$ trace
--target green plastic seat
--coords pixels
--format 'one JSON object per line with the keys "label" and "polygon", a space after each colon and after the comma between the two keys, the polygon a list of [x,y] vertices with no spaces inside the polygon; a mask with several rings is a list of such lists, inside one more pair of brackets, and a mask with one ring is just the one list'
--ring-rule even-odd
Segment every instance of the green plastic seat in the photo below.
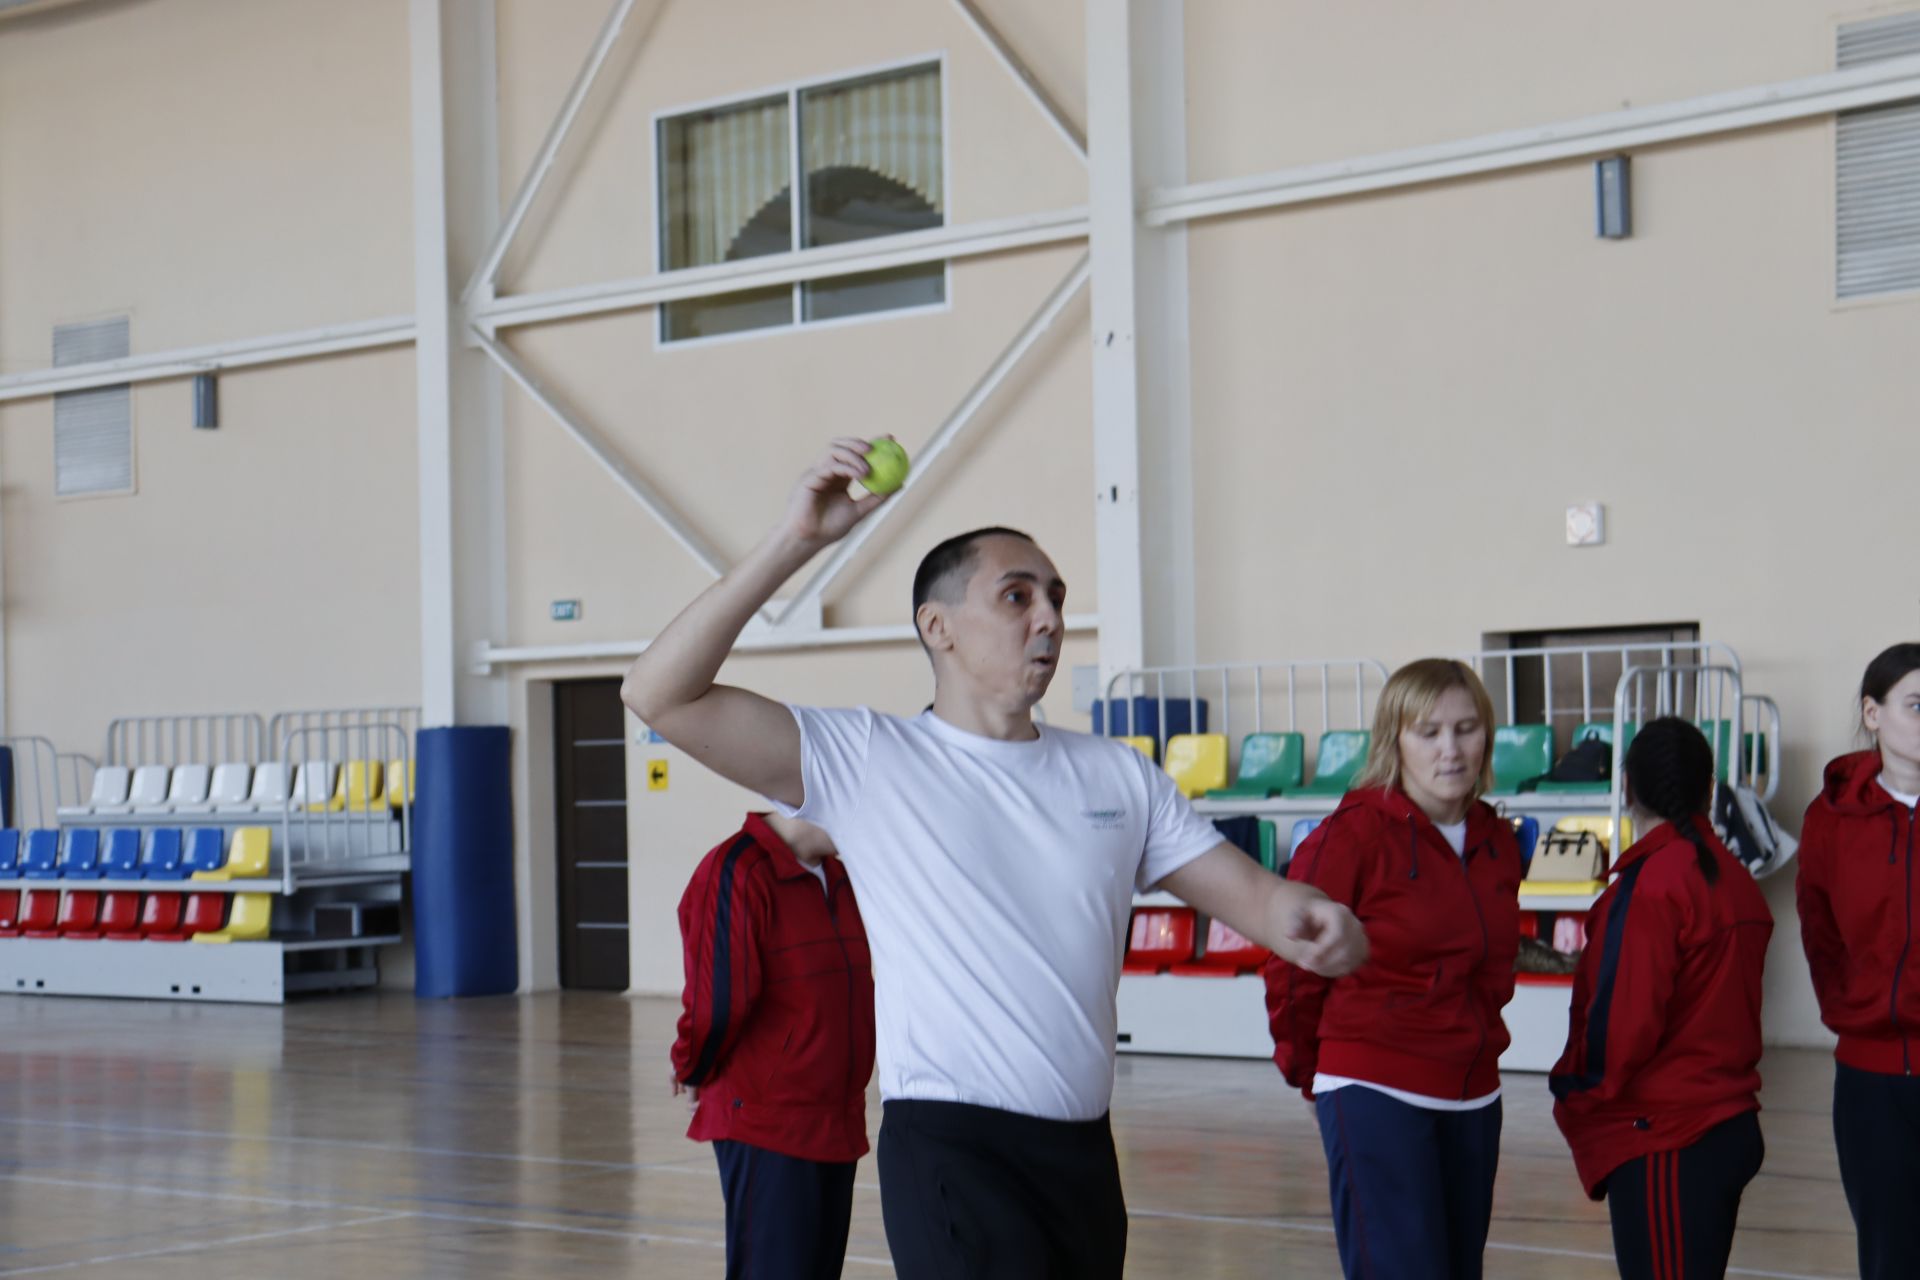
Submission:
{"label": "green plastic seat", "polygon": [[1264,868],[1270,871],[1278,872],[1279,866],[1277,823],[1262,818],[1258,823],[1259,861]]}
{"label": "green plastic seat", "polygon": [[[1607,794],[1610,790],[1610,783],[1605,781],[1587,782],[1565,782],[1542,779],[1533,790],[1539,794]],[[1593,736],[1611,745],[1614,739],[1614,726],[1612,721],[1583,723],[1577,729],[1572,740],[1575,745]],[[1631,723],[1626,726],[1623,747],[1630,745],[1637,727]]]}
{"label": "green plastic seat", "polygon": [[[1728,747],[1732,734],[1732,721],[1723,719],[1697,722],[1699,728],[1708,738],[1716,753],[1719,779],[1723,782],[1732,782],[1735,760]],[[1766,769],[1768,744],[1764,735],[1742,734],[1741,763],[1753,757],[1757,747],[1757,762],[1760,769]]]}
{"label": "green plastic seat", "polygon": [[1319,743],[1314,779],[1298,789],[1297,794],[1308,796],[1336,796],[1344,794],[1365,763],[1370,745],[1371,733],[1365,730],[1330,731],[1322,735]]}
{"label": "green plastic seat", "polygon": [[1553,768],[1553,737],[1551,727],[1543,724],[1519,724],[1498,727],[1495,731],[1493,745],[1493,792],[1507,794],[1533,789],[1532,784]]}
{"label": "green plastic seat", "polygon": [[1304,736],[1297,732],[1280,733],[1254,733],[1247,735],[1243,742],[1238,773],[1233,785],[1208,791],[1209,798],[1244,798],[1265,799],[1300,787],[1304,774]]}

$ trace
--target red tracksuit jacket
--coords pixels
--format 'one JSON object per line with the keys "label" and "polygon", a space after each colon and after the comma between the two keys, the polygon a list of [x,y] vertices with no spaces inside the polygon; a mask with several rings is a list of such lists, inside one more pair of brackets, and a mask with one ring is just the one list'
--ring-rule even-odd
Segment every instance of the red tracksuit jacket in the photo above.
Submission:
{"label": "red tracksuit jacket", "polygon": [[1797,891],[1802,937],[1823,1022],[1840,1037],[1835,1054],[1840,1062],[1867,1072],[1911,1075],[1920,1064],[1920,947],[1914,947],[1916,904],[1920,899],[1915,864],[1915,816],[1878,784],[1882,761],[1876,749],[1838,757],[1827,766],[1824,788],[1806,811],[1801,837]]}
{"label": "red tracksuit jacket", "polygon": [[1662,824],[1627,850],[1612,871],[1612,882],[1588,914],[1587,945],[1575,974],[1568,1045],[1550,1077],[1555,1119],[1571,1146],[1578,1175],[1590,1198],[1600,1199],[1608,1175],[1630,1159],[1689,1146],[1714,1125],[1759,1107],[1762,971],[1773,923],[1770,909],[1747,869],[1729,854],[1702,817],[1696,820],[1719,867],[1718,881],[1710,885],[1698,870],[1695,848],[1676,824]]}
{"label": "red tracksuit jacket", "polygon": [[1276,1062],[1286,1080],[1309,1095],[1315,1070],[1449,1100],[1481,1097],[1499,1088],[1498,1059],[1510,1041],[1501,1011],[1513,996],[1518,939],[1519,850],[1511,827],[1485,802],[1471,806],[1463,859],[1403,791],[1380,788],[1348,792],[1338,809],[1303,841],[1288,867],[1288,878],[1315,885],[1354,911],[1364,926],[1372,949],[1369,961],[1352,975],[1331,982],[1274,958],[1266,965],[1267,1002]]}
{"label": "red tracksuit jacket", "polygon": [[699,1089],[699,1102],[687,1135],[696,1140],[734,1140],[805,1160],[852,1162],[868,1151],[864,1095],[874,1064],[874,997],[868,945],[851,884],[837,857],[824,860],[827,892],[762,818],[751,814],[740,833],[709,852],[698,868],[679,906],[687,981],[672,1059],[675,1078]]}

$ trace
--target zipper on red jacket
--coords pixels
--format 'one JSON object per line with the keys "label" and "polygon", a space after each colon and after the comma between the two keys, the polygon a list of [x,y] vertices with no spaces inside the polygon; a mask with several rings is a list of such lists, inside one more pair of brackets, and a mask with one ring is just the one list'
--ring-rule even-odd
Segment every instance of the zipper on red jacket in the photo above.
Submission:
{"label": "zipper on red jacket", "polygon": [[[1486,1019],[1474,986],[1470,980],[1469,985],[1469,999],[1475,1010],[1479,1025],[1479,1037],[1475,1053],[1462,1084],[1461,1097],[1463,1101],[1468,1099],[1471,1086],[1473,1071],[1484,1050],[1487,1033]],[[1476,969],[1484,968],[1490,951],[1490,941],[1482,909],[1467,869],[1467,858],[1458,858],[1459,863],[1469,891],[1469,895],[1482,936],[1482,950],[1480,962]],[[1484,844],[1472,851],[1476,854],[1485,848]]]}
{"label": "zipper on red jacket", "polygon": [[1912,946],[1913,922],[1913,834],[1915,823],[1913,814],[1910,810],[1907,814],[1905,859],[1906,905],[1906,934],[1899,960],[1896,966],[1890,997],[1890,1019],[1901,1040],[1904,1075],[1914,1075],[1908,1035],[1900,1023],[1897,1004],[1898,993]]}

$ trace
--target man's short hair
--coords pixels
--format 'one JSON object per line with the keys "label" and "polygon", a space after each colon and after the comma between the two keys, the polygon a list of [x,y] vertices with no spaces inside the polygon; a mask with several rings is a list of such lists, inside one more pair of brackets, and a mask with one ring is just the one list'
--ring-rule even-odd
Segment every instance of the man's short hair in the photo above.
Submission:
{"label": "man's short hair", "polygon": [[965,584],[978,557],[978,543],[985,538],[1000,536],[1016,538],[1032,543],[1032,537],[1020,531],[1004,527],[994,526],[973,530],[947,539],[928,552],[919,565],[914,578],[912,593],[912,608],[916,626],[920,607],[930,599],[937,599],[945,603],[955,603],[963,597]]}

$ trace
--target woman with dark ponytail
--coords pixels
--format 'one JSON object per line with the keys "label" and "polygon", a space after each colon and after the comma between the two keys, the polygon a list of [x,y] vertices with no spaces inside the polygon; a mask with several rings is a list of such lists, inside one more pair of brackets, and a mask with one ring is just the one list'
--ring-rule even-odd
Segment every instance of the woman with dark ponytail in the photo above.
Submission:
{"label": "woman with dark ponytail", "polygon": [[1589,1196],[1609,1203],[1617,1263],[1622,1277],[1685,1280],[1725,1276],[1742,1191],[1761,1166],[1764,1151],[1758,1118],[1762,970],[1773,918],[1755,882],[1715,836],[1708,819],[1716,775],[1712,749],[1698,727],[1670,716],[1649,722],[1634,738],[1625,761],[1625,796],[1638,840],[1613,863],[1611,883],[1588,915],[1588,944],[1575,975],[1568,1046],[1550,1078],[1556,1120],[1572,1149],[1578,1175]]}
{"label": "woman with dark ponytail", "polygon": [[1857,1230],[1859,1271],[1864,1280],[1907,1280],[1920,1275],[1920,1078],[1920,947],[1913,946],[1920,884],[1915,865],[1915,805],[1920,802],[1920,643],[1901,643],[1882,651],[1866,669],[1859,692],[1861,728],[1874,745],[1829,762],[1823,788],[1805,813],[1797,887],[1802,939],[1823,1021],[1838,1037],[1833,1111],[1841,1177]]}

